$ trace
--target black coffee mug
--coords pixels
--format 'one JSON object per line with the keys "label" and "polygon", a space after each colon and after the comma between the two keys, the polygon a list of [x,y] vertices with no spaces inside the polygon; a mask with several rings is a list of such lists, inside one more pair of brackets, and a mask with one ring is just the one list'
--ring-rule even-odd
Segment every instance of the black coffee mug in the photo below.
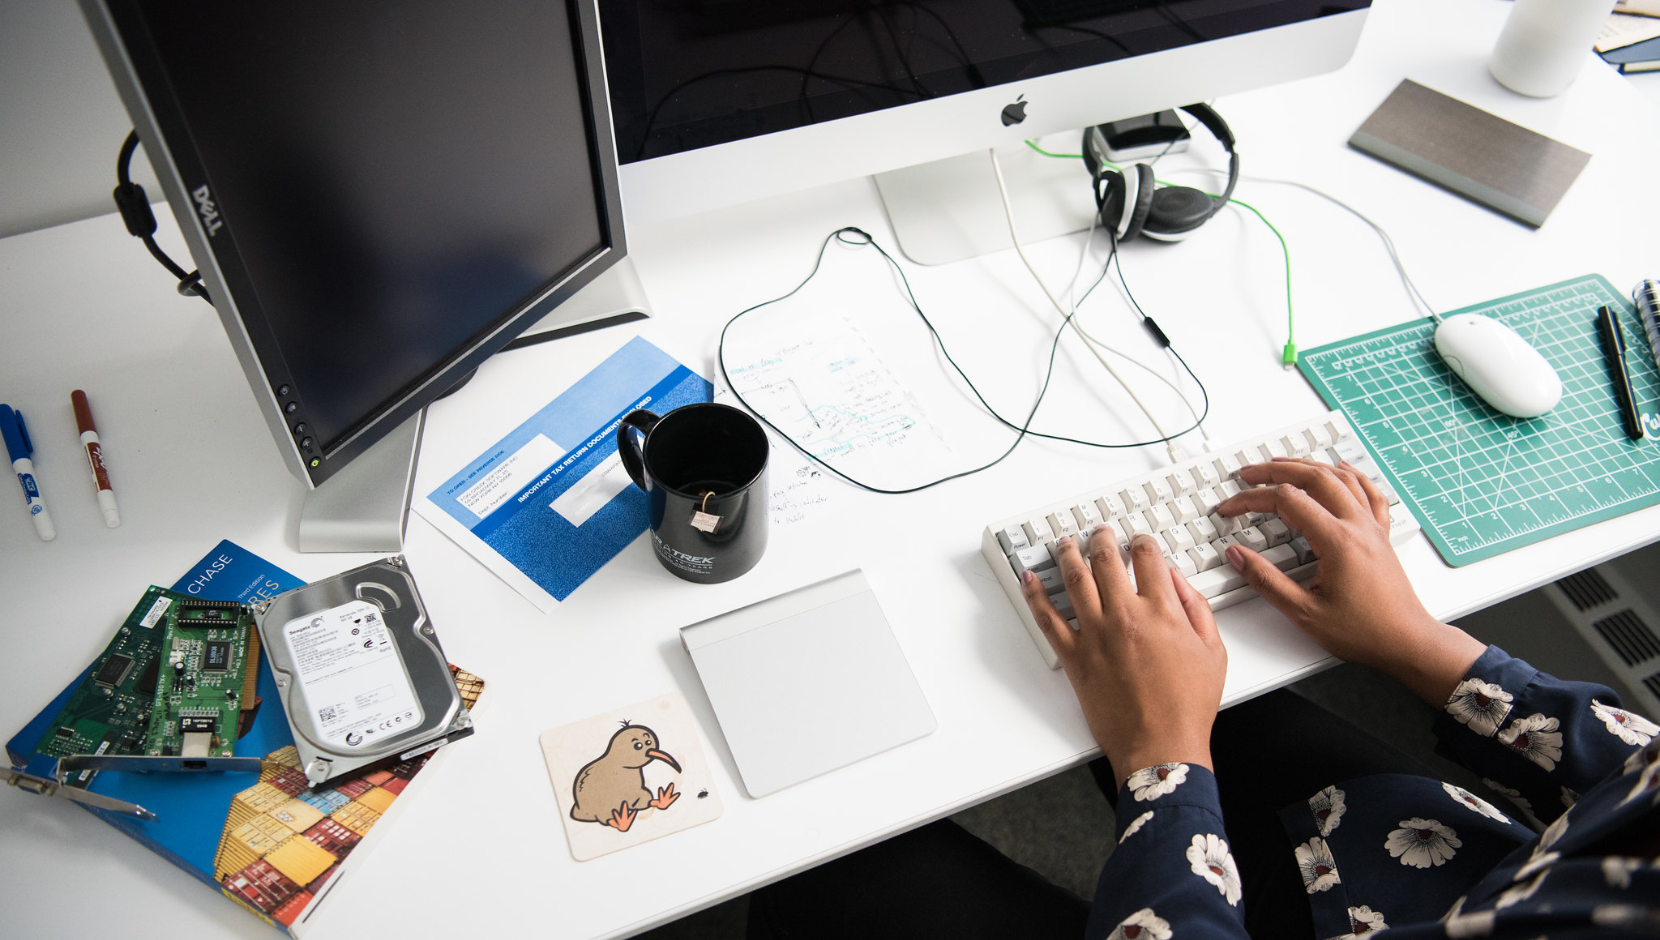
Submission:
{"label": "black coffee mug", "polygon": [[754,567],[764,553],[770,525],[765,471],[769,452],[769,439],[759,423],[744,411],[723,404],[699,403],[680,407],[663,416],[637,409],[624,417],[617,431],[618,452],[631,479],[648,495],[650,531],[655,555],[665,568],[682,579],[698,583],[718,583],[734,579]]}

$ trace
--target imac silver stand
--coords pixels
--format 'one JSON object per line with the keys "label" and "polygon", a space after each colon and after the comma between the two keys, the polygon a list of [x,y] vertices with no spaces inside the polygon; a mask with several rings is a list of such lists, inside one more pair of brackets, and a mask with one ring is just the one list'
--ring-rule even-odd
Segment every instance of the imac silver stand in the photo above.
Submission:
{"label": "imac silver stand", "polygon": [[[1013,248],[989,154],[978,152],[878,174],[873,179],[902,252],[909,259],[923,265],[939,265]],[[1088,229],[1095,211],[1088,175],[1081,160],[1046,158],[1023,145],[997,149],[1023,245]]]}
{"label": "imac silver stand", "polygon": [[[401,552],[414,485],[415,472],[426,412],[424,408],[306,495],[299,524],[298,545],[300,552]],[[650,316],[648,300],[631,259],[626,256],[503,348],[512,349]]]}

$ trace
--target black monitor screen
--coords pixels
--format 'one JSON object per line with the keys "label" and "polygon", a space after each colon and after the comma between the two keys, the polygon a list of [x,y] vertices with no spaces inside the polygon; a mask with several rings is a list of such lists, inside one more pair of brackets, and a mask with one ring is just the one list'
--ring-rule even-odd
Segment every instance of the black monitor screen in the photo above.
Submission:
{"label": "black monitor screen", "polygon": [[619,161],[627,163],[973,90],[1365,8],[1372,0],[790,0],[599,0]]}
{"label": "black monitor screen", "polygon": [[218,213],[204,228],[273,388],[292,386],[279,400],[327,453],[558,281],[611,244],[590,127],[585,68],[565,3],[503,0],[398,0],[368,3],[157,0],[138,5],[155,56],[144,84],[155,99],[154,77],[164,80],[174,111],[157,115],[198,212]]}

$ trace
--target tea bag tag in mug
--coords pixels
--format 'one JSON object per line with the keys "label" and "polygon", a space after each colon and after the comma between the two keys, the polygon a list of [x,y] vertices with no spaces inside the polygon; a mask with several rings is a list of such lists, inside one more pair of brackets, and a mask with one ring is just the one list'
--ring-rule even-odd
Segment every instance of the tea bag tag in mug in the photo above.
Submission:
{"label": "tea bag tag in mug", "polygon": [[706,533],[713,533],[721,520],[721,516],[708,513],[705,510],[709,497],[716,495],[711,491],[703,493],[702,502],[699,508],[693,511],[690,524],[694,528]]}

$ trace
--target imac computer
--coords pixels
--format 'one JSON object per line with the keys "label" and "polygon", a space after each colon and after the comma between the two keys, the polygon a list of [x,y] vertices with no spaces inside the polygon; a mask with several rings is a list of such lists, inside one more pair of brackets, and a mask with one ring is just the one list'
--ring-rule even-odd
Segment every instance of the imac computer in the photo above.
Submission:
{"label": "imac computer", "polygon": [[858,176],[873,175],[901,246],[913,260],[934,264],[1010,246],[986,149],[997,148],[1010,180],[1023,232],[1035,239],[1087,227],[1094,205],[1077,166],[1033,156],[1022,141],[1173,108],[1340,68],[1354,52],[1371,0],[798,0],[784,4],[769,0],[600,0],[624,204],[631,224],[647,223]]}
{"label": "imac computer", "polygon": [[423,408],[527,331],[625,315],[644,301],[628,266],[596,11],[592,0],[369,0],[362,2],[221,3],[204,0],[81,0],[85,15],[284,461],[310,489],[299,527],[300,550],[398,550],[409,501]]}

